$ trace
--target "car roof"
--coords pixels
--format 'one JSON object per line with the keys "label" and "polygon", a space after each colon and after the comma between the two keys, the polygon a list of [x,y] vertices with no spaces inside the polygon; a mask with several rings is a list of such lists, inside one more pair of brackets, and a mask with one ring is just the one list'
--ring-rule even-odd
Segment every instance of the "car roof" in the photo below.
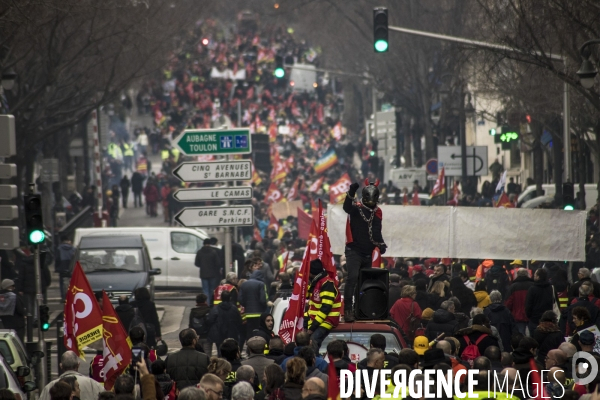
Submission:
{"label": "car roof", "polygon": [[362,332],[366,331],[371,332],[392,332],[394,331],[392,327],[386,324],[368,323],[354,322],[356,323],[340,323],[334,328],[331,330],[340,331],[351,331]]}
{"label": "car roof", "polygon": [[111,248],[144,248],[144,242],[140,234],[136,235],[120,235],[116,236],[112,235],[102,236],[86,236],[82,237],[78,248],[88,249]]}

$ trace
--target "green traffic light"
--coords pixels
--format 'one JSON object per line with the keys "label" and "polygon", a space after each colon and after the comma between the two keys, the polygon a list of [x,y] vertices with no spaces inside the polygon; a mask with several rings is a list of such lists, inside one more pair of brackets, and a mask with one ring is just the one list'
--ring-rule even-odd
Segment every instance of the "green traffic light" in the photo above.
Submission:
{"label": "green traffic light", "polygon": [[376,51],[379,52],[383,52],[387,51],[389,45],[387,41],[383,40],[379,39],[381,40],[377,40],[374,45]]}
{"label": "green traffic light", "polygon": [[574,210],[574,206],[572,205],[565,205],[563,209],[567,211],[572,211]]}
{"label": "green traffic light", "polygon": [[48,323],[43,323],[42,326],[42,330],[46,331],[49,330],[50,326],[50,324]]}
{"label": "green traffic light", "polygon": [[285,72],[283,68],[276,68],[274,72],[274,75],[278,78],[283,78],[285,74]]}
{"label": "green traffic light", "polygon": [[38,244],[44,241],[45,239],[45,235],[43,231],[39,230],[33,230],[29,235],[29,241],[33,244]]}

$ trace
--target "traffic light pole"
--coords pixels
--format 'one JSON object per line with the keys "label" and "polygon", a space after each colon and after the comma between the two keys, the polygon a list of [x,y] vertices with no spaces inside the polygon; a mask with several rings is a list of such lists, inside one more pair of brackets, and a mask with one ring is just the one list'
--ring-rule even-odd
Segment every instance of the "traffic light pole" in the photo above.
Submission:
{"label": "traffic light pole", "polygon": [[[44,304],[44,299],[42,289],[41,274],[40,255],[39,244],[33,245],[34,251],[34,263],[36,286],[36,298],[35,307],[37,307],[38,313],[37,323],[38,337],[38,350],[42,351],[45,357],[49,357],[48,351],[45,347],[44,332],[42,329],[42,320],[40,310],[40,305]],[[46,362],[39,362],[38,381],[38,387],[44,386],[47,382],[46,376],[47,378]]]}

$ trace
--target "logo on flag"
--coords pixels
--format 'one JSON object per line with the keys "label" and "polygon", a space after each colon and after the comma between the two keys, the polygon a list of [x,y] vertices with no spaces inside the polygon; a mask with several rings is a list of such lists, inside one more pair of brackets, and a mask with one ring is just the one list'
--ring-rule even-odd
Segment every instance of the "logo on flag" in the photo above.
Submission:
{"label": "logo on flag", "polygon": [[103,371],[105,379],[105,389],[110,390],[113,386],[118,376],[124,372],[130,364],[132,360],[132,343],[121,323],[106,293],[103,290],[103,312],[104,314],[102,318],[104,331],[103,336],[104,352],[103,350],[104,364]]}
{"label": "logo on flag", "polygon": [[330,203],[334,204],[338,203],[344,199],[347,192],[349,191],[351,183],[352,183],[348,174],[346,172],[340,179],[330,186],[329,192],[330,198]]}

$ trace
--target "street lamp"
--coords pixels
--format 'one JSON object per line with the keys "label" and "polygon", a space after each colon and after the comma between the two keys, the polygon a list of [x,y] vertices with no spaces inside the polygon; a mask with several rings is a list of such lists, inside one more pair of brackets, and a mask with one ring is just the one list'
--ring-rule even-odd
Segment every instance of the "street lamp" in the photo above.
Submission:
{"label": "street lamp", "polygon": [[16,73],[13,68],[7,68],[9,69],[2,72],[1,80],[1,84],[4,90],[11,90],[14,86],[17,74]]}
{"label": "street lamp", "polygon": [[594,39],[586,42],[580,47],[580,54],[583,59],[580,69],[576,73],[580,80],[581,85],[586,89],[591,89],[594,85],[594,81],[598,71],[594,65],[590,60],[591,52],[588,47],[592,44],[596,44],[600,43],[600,39]]}

